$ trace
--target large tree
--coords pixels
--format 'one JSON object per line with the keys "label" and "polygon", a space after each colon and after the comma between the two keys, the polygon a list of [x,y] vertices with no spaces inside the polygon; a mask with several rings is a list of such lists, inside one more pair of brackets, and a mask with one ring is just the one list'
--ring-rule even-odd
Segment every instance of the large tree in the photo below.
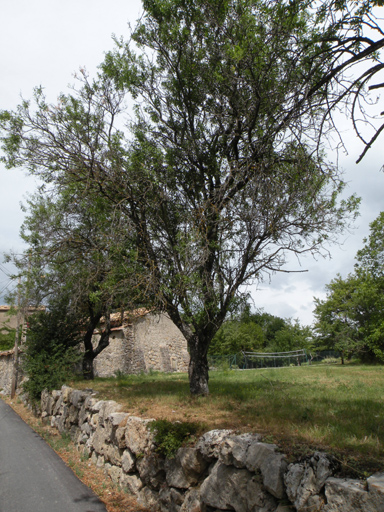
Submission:
{"label": "large tree", "polygon": [[382,297],[384,292],[384,213],[382,212],[370,226],[371,230],[369,237],[364,240],[365,246],[357,252],[355,270],[345,278],[339,275],[326,286],[327,295],[324,300],[315,299],[316,328],[318,332],[320,341],[326,346],[339,350],[347,355],[356,355],[365,360],[371,360],[384,361],[384,310]]}
{"label": "large tree", "polygon": [[[134,294],[132,290],[137,289],[139,272],[136,264],[135,251],[131,236],[131,231],[119,212],[114,211],[103,196],[91,199],[83,194],[82,188],[78,183],[59,192],[42,187],[39,192],[30,197],[25,208],[27,214],[21,230],[21,237],[28,247],[24,254],[15,256],[14,260],[23,279],[24,296],[28,302],[28,306],[38,307],[44,305],[53,318],[59,310],[61,316],[65,306],[69,317],[76,318],[76,323],[81,326],[82,335],[78,340],[84,344],[83,361],[83,372],[85,378],[93,378],[93,361],[109,344],[111,309],[130,307],[133,296],[139,301],[139,292]],[[96,328],[100,329],[100,336],[96,344],[94,334]],[[103,317],[103,329],[100,328],[100,321]],[[131,279],[135,272],[135,280]]]}
{"label": "large tree", "polygon": [[[107,55],[98,80],[91,82],[84,76],[82,86],[70,95],[62,95],[57,105],[47,105],[41,89],[36,90],[35,105],[25,101],[15,113],[2,112],[3,144],[7,166],[23,165],[60,189],[81,181],[89,197],[105,196],[129,220],[134,230],[138,261],[150,277],[152,303],[167,312],[186,337],[190,352],[190,389],[193,394],[208,393],[207,351],[211,340],[240,295],[244,286],[277,272],[293,270],[285,265],[289,254],[325,252],[325,244],[336,240],[345,223],[346,216],[356,208],[356,199],[336,203],[344,184],[336,167],[327,163],[321,151],[321,138],[333,122],[326,114],[346,96],[341,71],[374,54],[383,44],[360,36],[367,10],[355,17],[342,2],[326,2],[246,0],[144,0],[145,12],[127,43],[119,42],[116,50]],[[135,115],[130,124],[130,136],[115,128],[127,92],[136,100]]]}

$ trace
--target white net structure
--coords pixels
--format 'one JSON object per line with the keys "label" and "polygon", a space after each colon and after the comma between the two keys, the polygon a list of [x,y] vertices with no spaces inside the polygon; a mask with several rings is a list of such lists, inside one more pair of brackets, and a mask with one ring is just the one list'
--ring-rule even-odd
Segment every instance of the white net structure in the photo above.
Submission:
{"label": "white net structure", "polygon": [[276,367],[299,366],[303,363],[308,363],[308,357],[305,349],[293,350],[295,351],[266,353],[264,352],[242,352],[243,358],[243,369]]}

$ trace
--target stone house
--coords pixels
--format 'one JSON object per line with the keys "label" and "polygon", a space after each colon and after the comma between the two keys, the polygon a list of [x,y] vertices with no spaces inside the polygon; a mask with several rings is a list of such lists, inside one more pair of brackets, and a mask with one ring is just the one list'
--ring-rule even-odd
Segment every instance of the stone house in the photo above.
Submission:
{"label": "stone house", "polygon": [[[111,314],[111,322],[112,330],[108,346],[94,359],[94,370],[95,376],[104,377],[113,376],[119,372],[126,374],[136,374],[142,372],[156,371],[167,372],[184,372],[188,371],[189,357],[186,340],[181,332],[165,313],[153,313],[143,309],[138,309],[132,313],[126,312],[122,315],[118,313]],[[95,333],[95,343],[99,334]]]}

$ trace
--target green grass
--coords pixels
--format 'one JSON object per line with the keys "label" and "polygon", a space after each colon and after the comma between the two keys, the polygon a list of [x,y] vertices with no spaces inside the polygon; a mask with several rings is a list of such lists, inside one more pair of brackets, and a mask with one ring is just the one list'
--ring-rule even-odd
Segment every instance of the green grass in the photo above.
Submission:
{"label": "green grass", "polygon": [[[318,449],[329,450],[347,464],[356,468],[382,470],[384,438],[384,366],[345,365],[329,366],[306,366],[278,369],[212,372],[209,381],[210,393],[208,397],[190,397],[188,379],[186,374],[153,374],[134,376],[119,376],[114,379],[96,379],[92,385],[103,397],[123,403],[127,411],[149,417],[199,422],[205,430],[213,428],[233,428],[240,431],[250,431],[262,433],[268,440],[279,443],[286,453],[296,456]],[[89,382],[73,382],[73,387],[89,387]]]}

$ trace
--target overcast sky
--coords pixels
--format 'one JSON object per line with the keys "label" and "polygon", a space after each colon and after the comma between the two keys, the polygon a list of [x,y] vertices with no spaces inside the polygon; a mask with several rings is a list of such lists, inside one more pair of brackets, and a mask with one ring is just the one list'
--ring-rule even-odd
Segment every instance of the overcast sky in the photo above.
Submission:
{"label": "overcast sky", "polygon": [[[15,109],[22,95],[26,100],[32,96],[32,88],[42,84],[49,99],[53,102],[59,93],[67,91],[67,85],[74,82],[73,75],[79,68],[84,67],[93,75],[105,52],[113,48],[112,34],[127,36],[129,22],[134,25],[141,12],[141,2],[137,0],[82,0],[68,0],[64,3],[57,0],[1,0],[0,61],[0,109]],[[360,214],[354,232],[345,234],[340,241],[343,245],[330,248],[332,258],[315,261],[308,257],[302,260],[301,267],[293,259],[290,270],[309,269],[307,273],[289,274],[285,273],[273,276],[271,283],[266,282],[257,289],[250,288],[255,306],[278,316],[298,318],[304,325],[312,323],[313,297],[325,297],[325,285],[339,273],[345,276],[353,270],[354,258],[357,250],[362,247],[363,239],[369,232],[369,225],[383,209],[383,190],[384,174],[380,170],[384,162],[383,156],[384,134],[359,165],[354,164],[362,148],[349,126],[343,135],[349,155],[339,154],[340,165],[344,170],[348,187],[346,194],[357,193],[362,199]],[[23,250],[18,231],[23,220],[20,204],[27,193],[33,191],[36,186],[34,180],[21,171],[7,170],[0,164],[1,193],[0,202],[0,253],[12,250],[19,251]],[[8,283],[8,279],[0,269],[0,302],[2,302],[1,291]],[[331,152],[328,157],[332,162],[338,157]]]}

